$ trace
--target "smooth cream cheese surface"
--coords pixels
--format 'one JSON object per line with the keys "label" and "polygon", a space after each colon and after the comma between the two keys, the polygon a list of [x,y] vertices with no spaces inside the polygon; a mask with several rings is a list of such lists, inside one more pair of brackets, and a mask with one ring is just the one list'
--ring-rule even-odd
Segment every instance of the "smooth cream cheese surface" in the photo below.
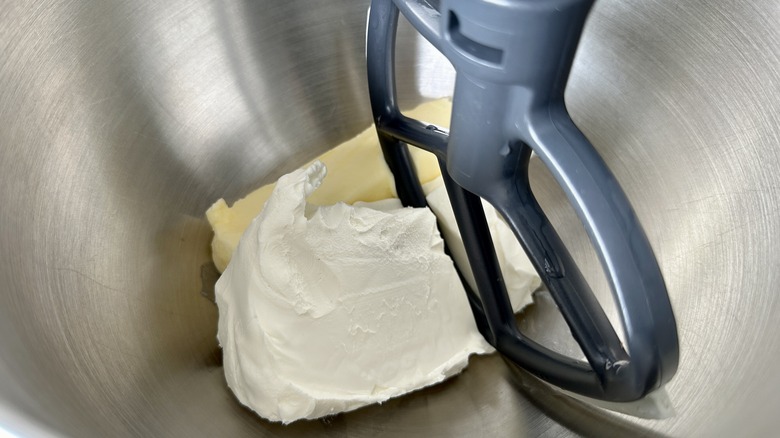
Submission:
{"label": "smooth cream cheese surface", "polygon": [[393,208],[385,212],[368,206],[352,206],[342,203],[317,208],[307,217],[306,198],[316,190],[325,175],[324,164],[319,162],[281,177],[261,213],[247,228],[230,263],[215,287],[220,315],[218,337],[223,350],[226,381],[239,400],[269,420],[287,422],[351,410],[436,383],[463,370],[470,354],[493,351],[475,328],[465,292],[436,228],[436,218],[429,209]]}

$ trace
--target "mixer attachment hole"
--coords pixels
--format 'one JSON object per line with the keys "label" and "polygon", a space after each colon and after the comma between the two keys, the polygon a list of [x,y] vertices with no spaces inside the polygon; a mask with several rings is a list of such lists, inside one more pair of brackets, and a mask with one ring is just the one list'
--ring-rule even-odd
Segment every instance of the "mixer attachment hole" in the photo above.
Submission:
{"label": "mixer attachment hole", "polygon": [[452,11],[450,10],[448,22],[448,34],[453,43],[459,48],[470,55],[479,59],[496,65],[501,64],[503,57],[503,50],[480,43],[468,37],[461,32],[461,27],[459,17]]}

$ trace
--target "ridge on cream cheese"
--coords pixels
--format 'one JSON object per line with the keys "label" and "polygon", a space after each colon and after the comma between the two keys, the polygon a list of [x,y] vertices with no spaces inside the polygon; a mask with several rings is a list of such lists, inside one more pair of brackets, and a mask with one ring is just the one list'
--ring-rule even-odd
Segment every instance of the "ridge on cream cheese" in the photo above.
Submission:
{"label": "ridge on cream cheese", "polygon": [[317,208],[308,214],[306,198],[316,190],[327,173],[324,164],[318,162],[280,178],[261,213],[247,228],[231,260],[216,286],[219,321],[218,338],[223,349],[226,381],[240,401],[267,419],[286,423],[348,411],[439,382],[461,371],[467,365],[469,355],[493,351],[476,329],[463,287],[449,257],[444,252],[435,217],[429,209],[400,208],[398,201],[352,206],[342,203]]}

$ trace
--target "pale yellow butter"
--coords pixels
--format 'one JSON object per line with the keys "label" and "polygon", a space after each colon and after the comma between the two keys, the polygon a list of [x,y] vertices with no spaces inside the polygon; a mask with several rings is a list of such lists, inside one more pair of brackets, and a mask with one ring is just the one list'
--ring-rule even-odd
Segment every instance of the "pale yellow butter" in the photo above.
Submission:
{"label": "pale yellow butter", "polygon": [[[308,203],[320,206],[331,205],[341,201],[350,204],[360,201],[371,202],[396,197],[392,174],[384,161],[376,134],[375,128],[371,126],[354,138],[336,147],[316,159],[326,164],[328,174],[319,189],[310,196]],[[274,184],[269,184],[258,189],[229,207],[224,199],[220,199],[207,210],[206,216],[214,232],[212,243],[212,258],[218,270],[223,272],[230,260],[242,235],[253,219],[259,214],[274,188]],[[403,113],[410,117],[443,127],[448,127],[451,108],[451,101],[444,99],[426,103]],[[427,183],[437,178],[440,174],[438,163],[434,156],[418,148],[411,147],[411,151],[421,183]]]}

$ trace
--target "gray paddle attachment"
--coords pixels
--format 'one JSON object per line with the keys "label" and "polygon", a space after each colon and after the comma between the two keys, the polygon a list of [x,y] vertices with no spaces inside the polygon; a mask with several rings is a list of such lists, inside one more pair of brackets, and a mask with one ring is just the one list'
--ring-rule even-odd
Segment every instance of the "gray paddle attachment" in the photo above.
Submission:
{"label": "gray paddle attachment", "polygon": [[[646,236],[624,192],[594,148],[571,120],[564,103],[564,91],[580,36],[593,0],[372,0],[369,18],[367,48],[369,89],[375,123],[385,158],[393,173],[399,197],[406,206],[425,207],[426,201],[407,148],[409,144],[436,154],[478,289],[467,292],[478,328],[487,340],[506,358],[557,387],[595,399],[620,402],[637,400],[666,383],[677,370],[679,351],[676,323],[661,272]],[[523,336],[517,328],[480,200],[485,198],[502,215],[529,256],[584,353],[587,362],[561,355]],[[397,107],[394,72],[395,37],[399,10],[428,41],[447,57],[456,70],[450,132],[404,116]],[[532,151],[544,163],[565,192],[588,233],[608,279],[625,334],[624,346],[583,276],[535,198],[529,185],[528,166]]]}

